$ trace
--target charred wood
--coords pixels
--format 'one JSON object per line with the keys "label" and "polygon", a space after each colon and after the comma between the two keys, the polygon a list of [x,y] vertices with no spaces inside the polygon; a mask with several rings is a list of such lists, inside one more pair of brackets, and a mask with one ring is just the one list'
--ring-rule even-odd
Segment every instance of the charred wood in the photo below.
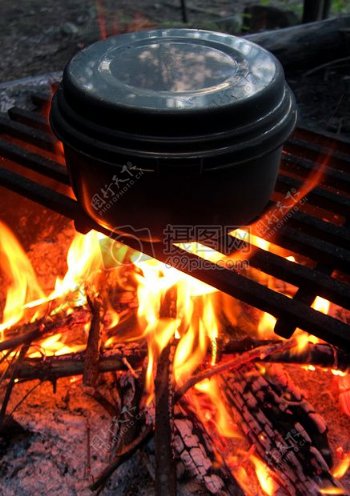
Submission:
{"label": "charred wood", "polygon": [[157,496],[176,496],[176,468],[172,449],[173,431],[173,377],[172,364],[174,352],[174,347],[171,341],[162,352],[158,361],[155,382],[155,436],[156,458],[156,478],[155,483]]}
{"label": "charred wood", "polygon": [[175,409],[175,423],[174,448],[178,458],[189,477],[194,479],[208,491],[208,494],[213,494],[219,496],[243,496],[243,492],[230,470],[224,464],[220,464],[215,463],[215,454],[212,447],[212,442],[203,425],[194,413],[185,406],[177,405]]}
{"label": "charred wood", "polygon": [[[155,444],[156,466],[155,488],[156,496],[176,496],[177,491],[176,466],[174,462],[174,456],[172,447],[173,435],[174,401],[173,394],[174,390],[173,377],[173,361],[175,353],[175,339],[173,337],[162,351],[158,360],[156,374],[154,382],[155,398]],[[176,288],[170,288],[166,293],[162,302],[160,310],[160,317],[170,318],[176,316],[176,305],[177,297]]]}
{"label": "charred wood", "polygon": [[306,494],[319,495],[321,488],[328,487],[340,488],[339,484],[335,481],[330,473],[331,457],[328,443],[326,426],[321,416],[317,414],[301,393],[293,384],[291,380],[279,366],[273,366],[264,373],[255,366],[251,365],[244,367],[232,374],[228,373],[220,379],[222,383],[228,403],[231,407],[232,414],[260,456],[270,467],[279,486],[287,490],[287,494],[301,496]]}

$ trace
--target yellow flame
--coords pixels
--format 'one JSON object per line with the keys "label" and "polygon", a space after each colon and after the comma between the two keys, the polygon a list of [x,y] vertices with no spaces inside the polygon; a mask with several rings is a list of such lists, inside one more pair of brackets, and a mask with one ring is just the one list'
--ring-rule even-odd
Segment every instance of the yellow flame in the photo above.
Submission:
{"label": "yellow flame", "polygon": [[102,268],[102,258],[100,245],[100,241],[104,236],[96,231],[91,231],[85,235],[77,233],[68,251],[67,260],[68,270],[63,279],[57,278],[54,292],[49,296],[53,299],[73,291],[80,291],[81,296],[84,301],[84,285],[88,282],[91,275],[95,275],[98,270]]}
{"label": "yellow flame", "polygon": [[327,300],[321,297],[317,296],[314,301],[312,305],[312,309],[313,308],[316,310],[325,314],[328,314],[329,312],[330,306],[330,302]]}
{"label": "yellow flame", "polygon": [[266,251],[268,251],[271,243],[262,238],[256,235],[251,233],[247,230],[239,228],[234,230],[229,234],[231,235],[240,239],[240,240],[249,242],[252,245],[262,249]]}
{"label": "yellow flame", "polygon": [[320,494],[329,495],[346,495],[347,493],[344,489],[336,487],[328,487],[330,488],[325,488],[319,489]]}
{"label": "yellow flame", "polygon": [[336,369],[331,369],[331,373],[335,376],[344,377],[348,375],[347,372],[344,372],[340,370]]}
{"label": "yellow flame", "polygon": [[16,324],[22,319],[25,310],[24,305],[30,300],[44,297],[44,294],[38,282],[32,266],[27,256],[14,235],[1,221],[0,224],[0,253],[1,267],[10,281],[10,284],[7,291],[6,302],[0,327],[0,337],[4,330]]}
{"label": "yellow flame", "polygon": [[258,324],[258,334],[263,337],[267,338],[268,337],[273,337],[274,333],[273,331],[276,323],[276,318],[270,314],[266,312],[264,312],[264,313]]}
{"label": "yellow flame", "polygon": [[[85,284],[92,283],[98,280],[98,273],[102,267],[102,259],[99,241],[104,236],[92,230],[86,236],[77,233],[68,251],[67,260],[68,269],[63,279],[57,278],[54,291],[49,295],[45,295],[38,282],[33,268],[21,245],[9,228],[0,222],[0,249],[1,269],[9,281],[9,285],[7,289],[6,302],[0,327],[1,339],[7,328],[19,323],[25,318],[32,321],[41,317],[48,312],[52,315],[65,309],[67,315],[72,312],[72,305],[78,304],[82,305],[86,303]],[[76,344],[69,346],[65,345],[65,336],[58,334],[43,340],[39,345],[40,352],[33,347],[30,356],[40,356],[41,352],[45,354],[61,354],[82,349],[82,346]],[[73,292],[75,296],[74,300],[64,297]]]}
{"label": "yellow flame", "polygon": [[233,422],[232,417],[225,405],[220,390],[220,386],[217,378],[213,377],[214,378],[204,380],[195,385],[195,390],[205,394],[207,400],[208,398],[213,408],[211,414],[208,415],[208,410],[201,407],[203,406],[199,398],[191,398],[193,407],[195,404],[196,414],[200,420],[201,419],[204,424],[209,420],[213,422],[218,433],[220,435],[226,438],[241,438],[241,434],[239,432],[235,423]]}
{"label": "yellow flame", "polygon": [[[174,378],[177,384],[182,383],[200,366],[206,356],[209,342],[212,342],[212,364],[216,361],[218,330],[214,309],[213,296],[217,290],[175,269],[152,259],[134,262],[140,271],[136,276],[138,284],[137,290],[138,300],[138,317],[141,328],[148,344],[148,365],[146,377],[146,387],[151,398],[154,388],[153,384],[156,362],[161,352],[168,344],[172,338],[176,338],[177,344],[174,359]],[[168,291],[175,288],[176,295],[173,315],[162,316],[162,307]]]}
{"label": "yellow flame", "polygon": [[271,471],[264,462],[252,454],[250,458],[255,467],[256,475],[260,484],[261,488],[266,495],[271,496],[275,495],[276,489],[276,483],[272,477],[272,473]]}
{"label": "yellow flame", "polygon": [[343,456],[343,458],[332,468],[331,472],[334,478],[339,479],[340,479],[346,474],[349,469],[350,465],[350,453],[348,453]]}

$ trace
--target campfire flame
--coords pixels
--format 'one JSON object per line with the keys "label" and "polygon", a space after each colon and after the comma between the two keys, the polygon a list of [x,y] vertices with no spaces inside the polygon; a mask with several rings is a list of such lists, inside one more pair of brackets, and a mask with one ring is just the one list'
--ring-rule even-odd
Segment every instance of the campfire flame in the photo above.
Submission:
{"label": "campfire flame", "polygon": [[274,496],[276,489],[276,484],[272,476],[272,473],[265,463],[255,456],[251,454],[250,461],[254,464],[257,477],[259,481],[261,487],[264,493],[268,496]]}
{"label": "campfire flame", "polygon": [[44,293],[40,287],[33,269],[22,247],[12,232],[0,221],[0,259],[2,269],[10,282],[7,291],[6,303],[3,312],[3,320],[0,326],[0,337],[3,337],[4,330],[16,324],[21,320],[25,313],[25,304],[35,299],[44,297]]}
{"label": "campfire flame", "polygon": [[335,487],[331,487],[327,488],[323,488],[319,490],[320,493],[324,495],[345,495],[347,494],[344,489],[339,488]]}
{"label": "campfire flame", "polygon": [[[101,234],[91,230],[87,235],[76,234],[68,251],[66,273],[57,279],[53,291],[46,295],[39,283],[28,257],[13,233],[4,224],[0,222],[0,244],[1,266],[8,285],[0,326],[1,340],[6,339],[6,331],[15,325],[34,320],[46,315],[52,315],[63,310],[68,315],[77,306],[87,306],[89,291],[107,294],[104,290],[105,274],[108,273],[116,287],[123,285],[122,281],[127,271],[131,273],[138,304],[137,309],[138,331],[132,330],[118,334],[118,324],[122,317],[107,297],[105,302],[105,329],[116,329],[116,334],[106,340],[104,345],[141,339],[147,342],[148,352],[145,392],[146,404],[150,404],[154,399],[154,381],[158,360],[163,350],[168,346],[174,346],[173,379],[176,387],[180,387],[204,364],[208,367],[215,366],[219,349],[218,344],[221,328],[218,314],[222,312],[231,323],[235,324],[235,317],[232,310],[232,300],[227,296],[227,305],[223,303],[222,295],[216,289],[156,260],[142,256],[122,245],[117,246],[116,266],[110,270],[106,268],[101,249],[101,242],[109,239]],[[241,432],[233,421],[220,392],[220,385],[216,377],[200,382],[185,394],[192,409],[203,424],[218,436],[227,439],[240,439]],[[40,353],[34,345],[29,351],[28,356],[49,355],[59,355],[84,349],[86,343],[67,343],[65,334],[57,333],[39,341]],[[247,458],[252,467],[263,494],[272,496],[278,492],[273,472],[256,454],[248,453]],[[272,315],[262,312],[256,333],[257,338],[271,338],[276,320]],[[297,345],[290,353],[300,353],[309,342],[318,341],[300,330],[296,335]],[[334,477],[341,478],[350,466],[350,456],[345,456],[333,471]],[[277,250],[273,244],[253,234],[249,241],[263,250]],[[321,312],[328,313],[331,304],[326,300],[317,296],[312,307]],[[237,464],[234,469],[235,476],[242,481],[250,479],[246,467]],[[222,254],[207,249],[200,254],[212,261],[222,260]],[[323,488],[321,494],[343,494],[330,489]],[[194,242],[190,250],[196,252],[201,246]],[[216,448],[217,463],[222,458],[220,449]],[[244,234],[238,230],[234,232],[240,236]],[[290,261],[297,263],[294,258],[289,256]]]}
{"label": "campfire flame", "polygon": [[332,471],[332,475],[337,479],[341,479],[347,472],[350,466],[350,453],[345,453],[344,455],[343,453],[341,460],[333,467]]}

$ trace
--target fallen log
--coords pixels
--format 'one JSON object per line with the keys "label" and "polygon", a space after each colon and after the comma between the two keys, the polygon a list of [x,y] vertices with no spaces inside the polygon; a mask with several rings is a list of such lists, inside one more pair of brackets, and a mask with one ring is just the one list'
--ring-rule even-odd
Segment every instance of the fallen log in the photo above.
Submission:
{"label": "fallen log", "polygon": [[332,60],[348,56],[350,53],[350,15],[311,23],[303,24],[287,28],[247,35],[245,38],[261,46],[270,51],[280,60],[286,71],[303,71]]}
{"label": "fallen log", "polygon": [[111,426],[108,433],[109,450],[111,454],[112,461],[105,468],[89,488],[94,491],[101,491],[114,472],[125,462],[152,436],[153,426],[148,417],[148,412],[140,406],[143,393],[144,384],[142,376],[136,378],[128,369],[126,372],[119,374],[117,383],[115,385],[118,390],[118,394],[120,402],[118,413],[111,418]]}
{"label": "fallen log", "polygon": [[[56,356],[50,356],[42,358],[28,358],[23,361],[17,372],[17,379],[22,380],[31,380],[35,379],[53,381],[59,378],[83,374],[85,358],[85,351],[82,352],[72,353]],[[132,343],[117,346],[110,350],[104,350],[100,355],[98,369],[100,373],[116,371],[126,371],[128,368],[124,360],[125,358],[131,366],[136,369],[141,365],[147,354],[147,350],[145,346]]]}

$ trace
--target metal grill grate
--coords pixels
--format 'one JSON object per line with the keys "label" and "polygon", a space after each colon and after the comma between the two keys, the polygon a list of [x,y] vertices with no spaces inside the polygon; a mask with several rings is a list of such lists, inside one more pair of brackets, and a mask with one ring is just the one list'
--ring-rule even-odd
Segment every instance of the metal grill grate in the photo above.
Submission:
{"label": "metal grill grate", "polygon": [[[190,275],[264,311],[268,312],[277,318],[275,333],[289,338],[297,327],[346,350],[350,350],[350,325],[333,317],[322,314],[310,307],[317,295],[327,299],[343,308],[350,309],[350,142],[337,140],[331,135],[318,134],[309,130],[298,129],[285,147],[274,198],[274,202],[290,191],[301,187],[306,177],[327,160],[328,165],[320,183],[307,196],[307,202],[299,206],[289,218],[285,218],[273,242],[282,248],[293,252],[304,263],[296,263],[276,254],[255,247],[249,262],[251,267],[293,285],[298,288],[292,299],[250,278],[243,272],[217,266],[209,261],[204,268],[192,268]],[[0,157],[4,166],[0,171],[0,185],[20,194],[75,221],[77,229],[84,233],[93,228],[105,234],[111,234],[88,218],[75,200],[44,185],[44,181],[34,181],[16,172],[11,171],[7,164],[14,163],[64,185],[69,185],[69,180],[65,167],[58,163],[53,152],[57,151],[57,142],[50,131],[48,123],[39,110],[48,105],[48,96],[33,93],[32,99],[38,109],[32,112],[14,107],[5,115],[0,116]],[[143,245],[143,251],[161,261],[173,262],[164,253],[163,243]],[[175,247],[172,260],[186,253],[189,261],[198,261],[198,256]],[[135,249],[140,248],[135,239],[123,239],[124,243]]]}

